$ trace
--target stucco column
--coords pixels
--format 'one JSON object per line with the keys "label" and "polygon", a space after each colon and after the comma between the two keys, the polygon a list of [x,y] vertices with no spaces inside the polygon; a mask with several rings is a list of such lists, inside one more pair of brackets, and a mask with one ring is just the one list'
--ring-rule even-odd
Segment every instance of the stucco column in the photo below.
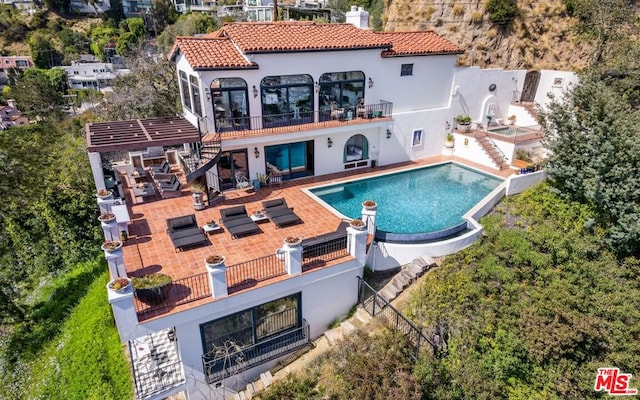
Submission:
{"label": "stucco column", "polygon": [[123,343],[135,336],[136,327],[138,326],[138,321],[134,305],[134,297],[132,285],[129,285],[125,292],[121,294],[111,290],[107,290],[108,294],[108,300],[111,305],[118,332]]}
{"label": "stucco column", "polygon": [[105,240],[118,241],[120,240],[120,231],[116,220],[115,218],[110,221],[101,221],[101,225],[104,235]]}
{"label": "stucco column", "polygon": [[363,208],[360,215],[362,215],[361,219],[366,223],[367,229],[367,234],[375,235],[376,227],[376,220],[377,208]]}
{"label": "stucco column", "polygon": [[123,260],[123,250],[121,246],[119,249],[112,251],[104,251],[105,258],[107,261],[111,279],[118,277],[127,277],[126,270]]}
{"label": "stucco column", "polygon": [[101,154],[97,152],[88,152],[88,156],[93,176],[95,185],[97,190],[105,189],[105,185],[104,176],[102,168]]}
{"label": "stucco column", "polygon": [[221,263],[213,264],[205,263],[206,270],[207,270],[212,297],[216,299],[228,296],[227,278],[226,273],[227,269],[224,259]]}
{"label": "stucco column", "polygon": [[366,261],[366,251],[367,231],[355,229],[351,227],[347,227],[347,249],[350,255],[352,255],[361,265],[365,265]]}
{"label": "stucco column", "polygon": [[302,245],[295,245],[293,246],[285,244],[282,249],[283,254],[284,252],[285,267],[288,274],[292,276],[297,275],[302,273]]}

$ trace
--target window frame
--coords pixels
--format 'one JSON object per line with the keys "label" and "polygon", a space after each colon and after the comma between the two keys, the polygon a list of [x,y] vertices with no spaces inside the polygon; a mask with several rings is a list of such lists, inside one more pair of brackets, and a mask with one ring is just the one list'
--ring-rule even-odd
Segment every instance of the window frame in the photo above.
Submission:
{"label": "window frame", "polygon": [[186,72],[179,70],[179,82],[181,98],[183,107],[190,111],[192,110],[191,105],[191,100],[189,88],[189,84]]}
{"label": "window frame", "polygon": [[413,70],[414,64],[412,63],[409,63],[405,64],[401,64],[401,72],[400,76],[413,76]]}
{"label": "window frame", "polygon": [[193,75],[189,75],[189,83],[191,95],[192,113],[198,116],[202,116],[202,105],[200,93],[200,82],[197,76]]}

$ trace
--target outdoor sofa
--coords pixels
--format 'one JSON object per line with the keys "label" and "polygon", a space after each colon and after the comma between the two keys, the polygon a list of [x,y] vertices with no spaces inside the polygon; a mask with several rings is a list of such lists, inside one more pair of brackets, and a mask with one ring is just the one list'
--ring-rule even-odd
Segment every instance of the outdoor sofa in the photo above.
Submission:
{"label": "outdoor sofa", "polygon": [[346,229],[350,224],[346,221],[342,221],[338,226],[334,232],[332,232],[308,238],[302,240],[302,254],[303,258],[308,258],[317,257],[330,252],[337,248],[342,248],[346,246],[347,240],[347,233]]}
{"label": "outdoor sofa", "polygon": [[207,242],[207,238],[198,225],[194,214],[172,218],[166,220],[167,224],[167,232],[176,250]]}

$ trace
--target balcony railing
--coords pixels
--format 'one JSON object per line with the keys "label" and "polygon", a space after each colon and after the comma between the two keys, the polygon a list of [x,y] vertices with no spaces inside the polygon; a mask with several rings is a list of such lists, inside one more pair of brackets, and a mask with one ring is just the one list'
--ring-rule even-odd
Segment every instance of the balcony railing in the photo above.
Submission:
{"label": "balcony railing", "polygon": [[310,330],[307,322],[303,319],[302,326],[274,336],[268,339],[247,347],[234,351],[230,351],[223,355],[217,357],[206,354],[202,355],[203,368],[207,383],[211,384],[244,371],[248,369],[275,359],[284,355],[295,351],[307,345],[310,341]]}
{"label": "balcony railing", "polygon": [[346,244],[347,244],[347,236],[345,236],[338,238],[325,241],[321,243],[308,246],[303,246],[303,257],[302,268],[303,272],[325,265],[329,261],[345,257],[349,255]]}
{"label": "balcony railing", "polygon": [[222,132],[224,137],[240,137],[251,136],[255,134],[264,134],[288,132],[327,127],[350,123],[356,121],[365,122],[369,120],[374,121],[380,118],[392,118],[393,102],[383,102],[378,104],[359,106],[349,106],[332,110],[331,109],[316,111],[302,111],[298,110],[289,113],[258,116],[237,116],[233,117],[215,116],[216,132]]}
{"label": "balcony railing", "polygon": [[150,294],[145,297],[150,299],[149,304],[143,302],[137,299],[134,303],[135,310],[138,314],[142,314],[150,312],[160,312],[173,307],[195,301],[210,296],[211,292],[208,279],[208,273],[202,273],[173,281],[170,288],[163,298],[160,291],[156,294],[156,298],[150,297]]}
{"label": "balcony railing", "polygon": [[284,261],[279,259],[275,254],[229,266],[226,271],[228,292],[229,294],[255,285],[259,282],[286,274]]}

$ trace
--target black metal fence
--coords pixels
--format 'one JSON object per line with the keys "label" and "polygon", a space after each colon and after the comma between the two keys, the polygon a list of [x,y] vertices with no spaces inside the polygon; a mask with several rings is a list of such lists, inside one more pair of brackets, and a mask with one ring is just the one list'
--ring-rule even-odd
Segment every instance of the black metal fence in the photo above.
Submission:
{"label": "black metal fence", "polygon": [[362,279],[357,277],[359,282],[358,303],[373,317],[384,322],[390,328],[405,335],[414,348],[413,356],[417,359],[421,346],[428,345],[429,350],[435,352],[436,348],[432,342],[422,333],[422,330],[391,305],[388,301]]}
{"label": "black metal fence", "polygon": [[239,350],[224,351],[219,355],[204,354],[202,357],[203,367],[207,383],[210,384],[234,375],[260,364],[270,361],[288,353],[295,351],[307,345],[310,340],[310,331],[308,323],[303,320],[302,326],[274,336],[253,345],[245,347]]}
{"label": "black metal fence", "polygon": [[309,245],[303,245],[303,255],[302,268],[303,272],[325,265],[329,261],[345,257],[349,255],[347,247],[347,237],[345,236],[335,239],[329,240],[315,244]]}
{"label": "black metal fence", "polygon": [[227,267],[226,271],[228,291],[230,293],[256,285],[258,282],[277,277],[286,274],[285,261],[280,259],[274,254],[232,265]]}
{"label": "black metal fence", "polygon": [[[389,102],[382,102],[378,104],[359,106],[348,106],[331,110],[331,109],[315,111],[301,111],[282,114],[276,114],[256,116],[216,117],[216,132],[226,132],[225,136],[245,136],[248,134],[242,131],[262,130],[268,133],[279,131],[284,127],[291,127],[295,130],[295,126],[299,126],[299,130],[303,129],[302,125],[316,124],[318,127],[327,126],[333,126],[336,120],[346,122],[362,119],[373,120],[377,118],[388,118],[392,117],[393,107],[393,103]],[[238,132],[235,135],[230,132]]]}

